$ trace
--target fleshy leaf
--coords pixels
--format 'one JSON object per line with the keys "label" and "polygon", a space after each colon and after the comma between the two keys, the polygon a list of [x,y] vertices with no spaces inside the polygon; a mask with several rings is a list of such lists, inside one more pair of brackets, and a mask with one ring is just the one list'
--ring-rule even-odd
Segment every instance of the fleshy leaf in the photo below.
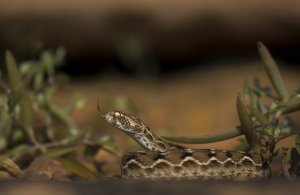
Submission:
{"label": "fleshy leaf", "polygon": [[46,156],[50,158],[56,158],[68,155],[73,152],[75,151],[75,147],[62,147],[48,151],[44,153],[44,156]]}
{"label": "fleshy leaf", "polygon": [[282,101],[286,101],[289,97],[289,94],[286,86],[284,82],[281,74],[279,70],[278,66],[274,60],[270,53],[264,44],[260,42],[259,41],[257,45],[259,53],[264,63],[264,67],[267,74],[275,90],[279,97]]}
{"label": "fleshy leaf", "polygon": [[8,51],[6,51],[6,56],[5,54],[6,60],[7,72],[8,76],[9,84],[12,90],[12,96],[14,100],[15,103],[18,102],[20,106],[20,121],[27,131],[27,133],[31,140],[34,140],[34,133],[32,128],[33,120],[33,113],[32,102],[29,94],[25,88],[21,77],[15,60],[12,54]]}
{"label": "fleshy leaf", "polygon": [[251,118],[251,117],[246,108],[246,107],[241,99],[241,95],[239,94],[238,93],[236,105],[241,125],[242,130],[245,135],[248,142],[251,148],[254,148],[256,144],[257,141],[255,129],[253,128],[253,124]]}
{"label": "fleshy leaf", "polygon": [[257,119],[262,126],[266,126],[268,123],[268,121],[266,117],[260,112],[258,112],[260,111],[256,109],[251,106],[248,106],[248,108],[250,111],[252,115],[253,116]]}

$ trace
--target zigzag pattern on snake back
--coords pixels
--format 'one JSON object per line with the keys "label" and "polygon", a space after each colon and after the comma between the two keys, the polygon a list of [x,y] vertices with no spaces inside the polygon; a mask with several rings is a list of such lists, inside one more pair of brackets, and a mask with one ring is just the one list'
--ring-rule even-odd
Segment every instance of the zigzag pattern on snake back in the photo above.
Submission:
{"label": "zigzag pattern on snake back", "polygon": [[146,150],[144,151],[134,152],[123,155],[121,163],[121,172],[123,177],[129,179],[191,179],[214,180],[226,179],[233,180],[246,180],[266,178],[270,176],[270,165],[268,161],[263,158],[261,154],[252,152],[234,151],[228,151],[209,149],[189,149],[173,144],[168,143],[163,140],[151,132],[149,128],[140,119],[120,111],[113,111],[102,114],[100,111],[98,103],[98,110],[102,117],[110,124],[130,136]]}
{"label": "zigzag pattern on snake back", "polygon": [[254,153],[247,153],[236,151],[226,151],[206,149],[200,150],[191,150],[187,149],[187,150],[167,152],[166,153],[148,152],[134,152],[123,156],[121,166],[122,173],[123,177],[128,178],[170,179],[199,179],[208,180],[212,179],[217,180],[225,179],[238,180],[244,180],[265,178],[269,176],[269,164],[262,159],[261,155]]}

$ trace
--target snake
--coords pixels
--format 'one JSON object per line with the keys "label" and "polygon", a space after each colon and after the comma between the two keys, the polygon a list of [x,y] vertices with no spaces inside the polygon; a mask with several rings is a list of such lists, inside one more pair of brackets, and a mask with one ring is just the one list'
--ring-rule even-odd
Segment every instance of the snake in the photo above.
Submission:
{"label": "snake", "polygon": [[153,133],[147,125],[140,119],[134,116],[118,110],[101,113],[98,105],[98,110],[101,115],[110,125],[126,134],[138,143],[145,151],[130,152],[123,155],[120,163],[121,173],[122,177],[126,179],[150,179],[154,180],[163,179],[171,179],[178,180],[182,179],[193,180],[233,180],[240,181],[262,179],[270,177],[270,162],[259,153],[253,152],[223,150],[211,149],[192,149],[188,148],[168,142]]}

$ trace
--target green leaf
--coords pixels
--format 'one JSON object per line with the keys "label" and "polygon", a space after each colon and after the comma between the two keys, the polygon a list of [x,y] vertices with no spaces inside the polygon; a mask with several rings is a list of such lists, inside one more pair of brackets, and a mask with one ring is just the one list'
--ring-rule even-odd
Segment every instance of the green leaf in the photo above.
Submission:
{"label": "green leaf", "polygon": [[54,75],[54,67],[55,69],[54,65],[55,65],[53,53],[48,50],[46,51],[44,51],[41,56],[41,63],[42,65],[45,69],[48,75]]}
{"label": "green leaf", "polygon": [[[12,124],[13,126],[12,120],[10,116],[7,112],[7,110],[6,105],[2,104],[3,103],[6,101],[6,98],[2,98],[1,96],[0,101],[0,106],[2,110],[0,116],[0,151],[2,151],[8,146],[10,139],[10,137],[12,133]],[[5,112],[4,110],[5,108]]]}
{"label": "green leaf", "polygon": [[73,147],[62,147],[48,151],[43,154],[45,156],[46,156],[50,158],[57,158],[68,155],[76,150],[76,147],[72,146]]}
{"label": "green leaf", "polygon": [[265,129],[265,131],[268,135],[273,136],[273,134],[274,130],[271,128],[269,127]]}
{"label": "green leaf", "polygon": [[270,107],[270,111],[275,112],[279,110],[279,109],[283,109],[283,108],[287,107],[287,105],[283,103],[277,102],[273,102]]}
{"label": "green leaf", "polygon": [[274,138],[276,138],[280,135],[281,131],[280,127],[276,127],[274,130],[273,135]]}
{"label": "green leaf", "polygon": [[23,89],[23,84],[18,68],[15,60],[13,56],[10,51],[6,51],[5,57],[6,61],[6,65],[8,77],[9,84],[11,88],[15,94],[16,98],[15,96],[16,100],[20,94],[24,88]]}
{"label": "green leaf", "polygon": [[257,47],[262,60],[264,63],[264,67],[267,74],[276,92],[281,100],[284,101],[288,100],[289,96],[289,94],[286,86],[284,82],[281,74],[279,70],[278,66],[274,60],[270,53],[264,44],[260,42],[258,42]]}
{"label": "green leaf", "polygon": [[258,122],[259,120],[259,122],[262,126],[266,126],[268,124],[268,120],[260,111],[256,109],[251,106],[247,106],[250,111],[252,115],[253,116],[255,117]]}
{"label": "green leaf", "polygon": [[246,108],[246,107],[241,99],[241,97],[240,92],[237,97],[237,101],[236,104],[237,110],[241,125],[241,128],[246,137],[247,141],[252,149],[253,148],[256,146],[257,142],[256,133],[254,127],[253,129],[253,124],[251,118],[251,117]]}
{"label": "green leaf", "polygon": [[252,107],[257,108],[257,94],[253,92],[252,88],[249,86],[248,82],[245,82],[243,88],[243,92],[246,102],[248,102]]}
{"label": "green leaf", "polygon": [[290,112],[299,111],[300,109],[300,96],[299,98],[298,96],[286,102],[282,105],[281,105],[280,109],[283,114],[292,113]]}
{"label": "green leaf", "polygon": [[28,132],[33,138],[34,133],[32,129],[33,119],[33,117],[32,102],[29,94],[25,88],[21,77],[15,60],[11,52],[7,51],[5,56],[6,60],[7,72],[9,84],[12,90],[12,96],[14,100],[15,103],[18,102],[20,106],[20,120],[23,126],[30,132]]}

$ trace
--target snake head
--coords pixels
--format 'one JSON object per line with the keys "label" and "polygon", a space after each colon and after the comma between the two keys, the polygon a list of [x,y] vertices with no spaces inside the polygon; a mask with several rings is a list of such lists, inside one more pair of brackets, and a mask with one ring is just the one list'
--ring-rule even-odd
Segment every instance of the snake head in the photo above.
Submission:
{"label": "snake head", "polygon": [[101,112],[99,104],[99,97],[97,107],[98,112],[109,124],[118,129],[119,129],[132,137],[138,136],[145,128],[148,128],[141,120],[135,117],[117,110],[115,111],[111,111],[103,113]]}
{"label": "snake head", "polygon": [[120,111],[112,111],[104,113],[100,112],[99,105],[98,103],[98,111],[103,118],[111,125],[116,128],[122,131],[131,137],[145,149],[151,151],[165,152],[171,150],[175,149],[179,149],[181,147],[171,144],[167,143],[161,139],[151,132],[149,128],[144,124],[144,122],[137,118],[131,115],[124,113]]}
{"label": "snake head", "polygon": [[111,125],[116,128],[131,136],[136,136],[140,134],[146,128],[148,128],[141,120],[135,117],[117,110],[118,111],[110,111],[105,113],[101,113],[99,107],[99,103],[98,106],[98,111],[103,118]]}

